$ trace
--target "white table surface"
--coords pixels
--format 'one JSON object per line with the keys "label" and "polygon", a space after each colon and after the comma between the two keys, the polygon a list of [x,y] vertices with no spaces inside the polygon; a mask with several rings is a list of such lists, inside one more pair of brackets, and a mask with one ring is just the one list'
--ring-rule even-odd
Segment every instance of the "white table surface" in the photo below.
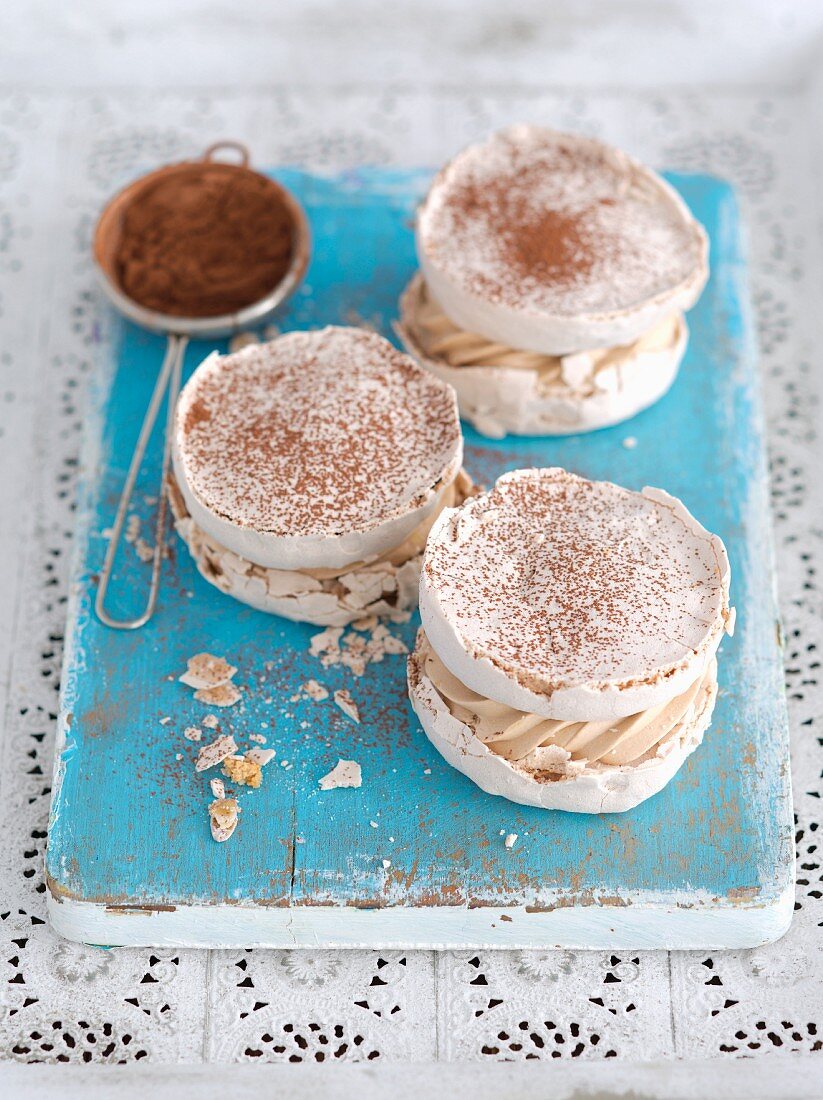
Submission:
{"label": "white table surface", "polygon": [[[823,527],[820,415],[823,285],[816,124],[819,86],[807,78],[810,44],[823,23],[821,4],[754,6],[752,20],[701,22],[702,5],[671,4],[644,32],[640,10],[623,4],[619,19],[604,4],[570,5],[554,23],[536,1],[500,10],[487,2],[452,4],[448,13],[400,3],[394,28],[378,27],[383,4],[291,4],[278,24],[277,5],[184,3],[78,3],[57,13],[36,1],[0,18],[5,55],[0,91],[0,709],[3,725],[0,776],[0,1061],[89,1063],[428,1061],[717,1059],[722,1074],[742,1055],[781,1056],[823,1051],[821,808],[823,753],[823,611],[818,573]],[[158,163],[192,154],[220,136],[247,141],[259,164],[297,163],[316,170],[362,163],[434,165],[467,141],[514,120],[535,120],[608,138],[658,166],[716,172],[737,186],[751,238],[751,275],[768,421],[780,595],[784,622],[797,823],[798,887],[794,925],[782,942],[764,949],[727,953],[409,952],[97,950],[59,941],[45,923],[43,856],[85,378],[102,332],[89,258],[89,233],[103,200],[124,181]],[[632,72],[638,36],[650,46]]]}

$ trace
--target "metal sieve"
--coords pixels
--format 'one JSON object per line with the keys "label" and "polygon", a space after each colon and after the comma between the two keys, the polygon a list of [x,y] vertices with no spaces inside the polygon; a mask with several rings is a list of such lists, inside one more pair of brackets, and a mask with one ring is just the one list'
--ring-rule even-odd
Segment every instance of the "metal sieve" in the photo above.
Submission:
{"label": "metal sieve", "polygon": [[[185,351],[190,337],[224,337],[261,323],[288,299],[302,281],[310,259],[311,239],[307,218],[297,199],[278,183],[265,177],[273,197],[286,206],[294,224],[293,250],[289,267],[280,282],[261,299],[235,312],[207,317],[189,318],[162,313],[142,306],[124,292],[116,277],[114,260],[124,213],[132,201],[147,187],[164,177],[192,172],[204,162],[215,164],[227,173],[251,173],[248,150],[239,142],[221,141],[209,147],[200,159],[166,166],[137,179],[112,198],[100,215],[93,238],[93,256],[99,280],[112,305],[122,314],[143,328],[167,334],[166,351],[130,462],[119,501],[99,581],[95,604],[96,614],[107,626],[118,629],[137,629],[150,619],[156,607],[165,542],[167,499],[166,485],[169,467],[174,411],[180,387]],[[106,612],[105,603],[113,566],[136,481],[161,404],[166,393],[168,397],[161,480],[155,524],[155,538],[150,586],[146,604],[141,614],[131,619],[115,619]],[[231,150],[239,154],[239,163],[214,159],[219,150]]]}

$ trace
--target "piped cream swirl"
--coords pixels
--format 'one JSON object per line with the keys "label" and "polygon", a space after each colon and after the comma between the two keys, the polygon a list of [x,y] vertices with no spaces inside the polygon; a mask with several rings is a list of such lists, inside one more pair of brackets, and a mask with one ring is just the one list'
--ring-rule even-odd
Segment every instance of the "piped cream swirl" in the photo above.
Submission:
{"label": "piped cream swirl", "polygon": [[609,368],[616,368],[641,354],[674,349],[681,338],[684,324],[682,314],[672,314],[630,344],[611,348],[597,348],[563,356],[555,356],[516,349],[459,328],[447,317],[422,278],[418,276],[410,288],[410,309],[406,323],[421,351],[429,358],[439,360],[452,367],[493,367],[533,371],[540,375],[540,389],[565,388],[574,390],[591,389],[597,385],[597,375]]}
{"label": "piped cream swirl", "polygon": [[716,687],[716,661],[712,660],[705,673],[680,695],[666,703],[624,718],[604,721],[574,722],[548,719],[512,708],[480,695],[467,687],[448,670],[430,646],[425,645],[424,672],[455,718],[469,726],[489,750],[522,767],[537,770],[546,767],[551,771],[558,747],[571,760],[583,765],[596,763],[616,766],[637,764],[651,754],[662,755],[681,729]]}

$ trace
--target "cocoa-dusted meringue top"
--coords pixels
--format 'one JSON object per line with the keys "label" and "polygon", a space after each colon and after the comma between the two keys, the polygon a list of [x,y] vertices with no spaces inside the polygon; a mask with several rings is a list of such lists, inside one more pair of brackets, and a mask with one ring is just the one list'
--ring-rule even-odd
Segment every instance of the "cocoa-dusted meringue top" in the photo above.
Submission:
{"label": "cocoa-dusted meringue top", "polygon": [[621,151],[593,139],[520,124],[499,132],[458,154],[437,176],[418,218],[418,244],[424,269],[430,266],[474,297],[501,306],[555,317],[614,314],[668,294],[692,280],[705,263],[706,237],[673,191],[658,176]]}
{"label": "cocoa-dusted meringue top", "polygon": [[[584,699],[580,720],[630,712],[672,696],[696,678],[732,621],[728,603],[728,561],[721,541],[703,529],[679,501],[656,489],[633,492],[607,482],[592,482],[557,468],[519,470],[499,478],[493,490],[442,516],[430,535],[424,560],[420,602],[424,626],[436,652],[459,679],[487,697],[511,703],[505,682],[547,698],[581,684],[597,693],[612,692],[601,708]],[[663,691],[630,710],[632,688],[662,682]],[[537,708],[529,698],[520,708],[572,720],[579,715]]]}
{"label": "cocoa-dusted meringue top", "polygon": [[329,327],[321,331],[289,333],[269,343],[249,346],[234,354],[212,358],[203,363],[182,392],[176,416],[175,463],[191,494],[211,513],[240,527],[275,536],[333,536],[370,529],[416,508],[457,474],[463,452],[454,392],[375,333],[353,328]]}

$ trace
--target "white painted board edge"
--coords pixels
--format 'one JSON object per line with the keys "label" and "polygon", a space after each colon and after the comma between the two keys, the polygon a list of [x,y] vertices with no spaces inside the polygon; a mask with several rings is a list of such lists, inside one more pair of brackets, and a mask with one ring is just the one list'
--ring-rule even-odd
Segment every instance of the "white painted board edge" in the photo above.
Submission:
{"label": "white painted board edge", "polygon": [[71,940],[106,946],[206,948],[279,947],[399,949],[534,948],[712,950],[756,947],[777,940],[788,930],[794,907],[794,886],[792,882],[778,898],[768,903],[678,905],[638,901],[623,906],[571,906],[533,912],[524,907],[394,907],[362,909],[333,906],[295,906],[187,905],[165,910],[115,907],[48,895],[49,917],[56,932]]}

